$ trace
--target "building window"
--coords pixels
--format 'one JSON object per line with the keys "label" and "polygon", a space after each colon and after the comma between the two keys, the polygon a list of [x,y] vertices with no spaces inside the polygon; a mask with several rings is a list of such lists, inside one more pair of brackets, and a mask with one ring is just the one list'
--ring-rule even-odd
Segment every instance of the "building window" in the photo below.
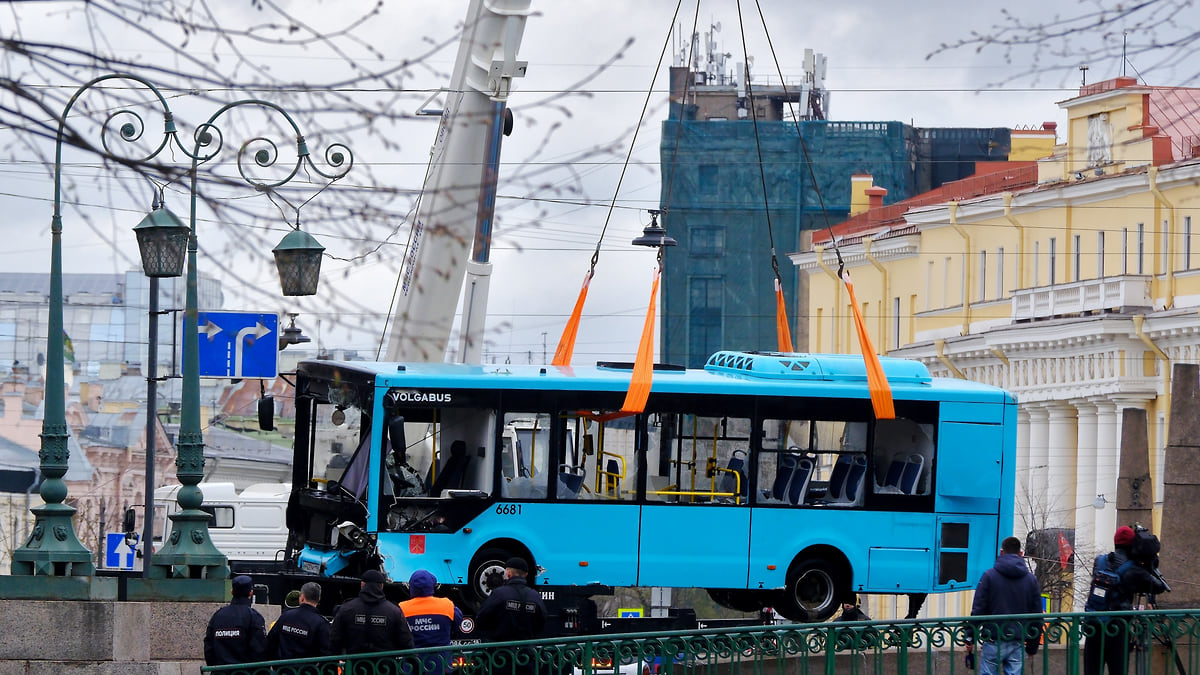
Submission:
{"label": "building window", "polygon": [[724,254],[725,244],[725,227],[697,227],[691,229],[689,235],[689,253],[693,256],[718,256]]}
{"label": "building window", "polygon": [[1122,266],[1122,275],[1126,275],[1129,273],[1128,256],[1128,247],[1129,233],[1128,228],[1122,228],[1122,244],[1121,248]]}
{"label": "building window", "polygon": [[1184,216],[1183,221],[1183,267],[1186,271],[1192,269],[1191,262],[1191,216]]}
{"label": "building window", "polygon": [[1138,223],[1136,235],[1136,267],[1138,276],[1145,274],[1144,265],[1144,245],[1145,229],[1143,223]]}
{"label": "building window", "polygon": [[927,269],[924,299],[924,308],[926,312],[932,309],[932,291],[934,271],[934,261],[930,260],[927,264]]}
{"label": "building window", "polygon": [[703,164],[698,167],[698,184],[701,190],[714,195],[719,187],[719,169],[718,165],[713,165]]}
{"label": "building window", "polygon": [[1074,257],[1074,262],[1071,266],[1075,268],[1072,273],[1075,275],[1075,281],[1079,281],[1079,266],[1082,261],[1082,256],[1081,258],[1079,248],[1080,238],[1078,233],[1073,238],[1074,251],[1070,252],[1070,256]]}
{"label": "building window", "polygon": [[996,297],[1002,300],[1005,296],[1004,275],[1005,270],[1004,267],[1004,247],[997,248],[996,259]]}
{"label": "building window", "polygon": [[1049,240],[1049,248],[1048,252],[1049,258],[1049,264],[1048,279],[1049,285],[1053,286],[1056,282],[1056,246],[1057,242],[1055,237],[1051,237]]}
{"label": "building window", "polygon": [[1100,230],[1097,234],[1097,278],[1103,279],[1105,275],[1105,232]]}
{"label": "building window", "polygon": [[898,296],[893,299],[892,315],[893,314],[892,324],[893,330],[893,339],[892,344],[893,348],[897,348],[901,346],[901,300]]}
{"label": "building window", "polygon": [[1037,287],[1040,286],[1040,241],[1034,241],[1034,272],[1033,287]]}
{"label": "building window", "polygon": [[987,255],[985,250],[980,250],[979,269],[979,297],[980,301],[986,301],[987,297],[986,289],[987,273]]}
{"label": "building window", "polygon": [[723,306],[723,277],[710,277],[694,276],[689,279],[689,295],[688,366],[700,368],[710,355],[721,349]]}
{"label": "building window", "polygon": [[814,334],[816,338],[816,343],[813,351],[816,353],[823,353],[822,346],[823,314],[823,308],[817,308],[815,318]]}

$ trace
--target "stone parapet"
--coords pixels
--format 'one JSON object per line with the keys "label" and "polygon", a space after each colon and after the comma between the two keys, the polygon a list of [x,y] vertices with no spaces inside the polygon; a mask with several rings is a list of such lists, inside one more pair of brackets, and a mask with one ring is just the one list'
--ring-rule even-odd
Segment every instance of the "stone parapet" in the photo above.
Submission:
{"label": "stone parapet", "polygon": [[[147,602],[7,600],[0,615],[0,675],[45,673],[70,674],[144,673],[157,675],[198,673],[203,661],[203,637],[209,618],[224,603],[208,602]],[[279,616],[279,606],[256,606],[270,624]]]}

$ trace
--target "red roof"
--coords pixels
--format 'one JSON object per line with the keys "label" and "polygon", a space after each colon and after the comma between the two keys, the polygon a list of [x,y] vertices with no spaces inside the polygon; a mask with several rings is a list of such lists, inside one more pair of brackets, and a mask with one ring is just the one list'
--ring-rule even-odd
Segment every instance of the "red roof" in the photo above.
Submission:
{"label": "red roof", "polygon": [[[909,209],[953,201],[959,201],[1037,185],[1038,170],[1036,161],[1016,161],[1012,162],[980,162],[976,164],[976,173],[970,177],[950,182],[923,194],[892,204],[860,213],[832,227],[833,234],[840,239],[859,237],[874,232],[908,226],[903,217]],[[813,232],[813,245],[828,243],[831,239],[829,228]]]}
{"label": "red roof", "polygon": [[1149,96],[1149,122],[1162,133],[1170,137],[1173,160],[1178,161],[1192,156],[1192,148],[1200,143],[1200,89],[1176,87],[1153,87]]}

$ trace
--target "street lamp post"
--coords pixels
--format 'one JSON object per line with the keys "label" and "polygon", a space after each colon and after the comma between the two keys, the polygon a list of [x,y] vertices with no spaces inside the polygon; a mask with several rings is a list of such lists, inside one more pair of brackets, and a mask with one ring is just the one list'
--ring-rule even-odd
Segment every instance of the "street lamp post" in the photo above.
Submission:
{"label": "street lamp post", "polygon": [[[103,82],[128,79],[150,90],[165,116],[163,138],[143,156],[120,160],[131,167],[145,164],[169,146],[180,150],[192,160],[190,175],[191,215],[187,227],[159,203],[136,229],[145,273],[153,278],[179,276],[183,262],[183,245],[187,247],[187,286],[184,339],[183,408],[177,457],[177,477],[183,485],[178,497],[182,512],[172,517],[176,525],[171,538],[154,560],[150,577],[220,579],[228,576],[227,561],[207,537],[208,514],[201,510],[202,495],[197,485],[203,475],[203,439],[199,422],[198,316],[196,258],[197,166],[216,157],[221,151],[221,133],[214,123],[223,112],[241,105],[256,105],[281,113],[296,134],[297,158],[294,168],[281,180],[267,181],[250,178],[243,169],[243,154],[253,141],[265,141],[271,150],[259,149],[252,159],[259,168],[275,165],[277,145],[259,137],[242,146],[237,165],[244,180],[260,191],[269,191],[290,181],[303,167],[333,182],[346,174],[354,162],[348,147],[335,143],[326,150],[325,161],[333,170],[327,174],[314,165],[296,122],[280,106],[262,100],[244,100],[224,105],[196,130],[194,148],[189,149],[179,140],[172,113],[160,91],[146,79],[126,73],[114,73],[97,77],[76,89],[60,116],[55,151],[51,258],[44,413],[39,456],[43,506],[33,509],[35,524],[25,543],[13,553],[12,574],[52,577],[91,576],[96,572],[91,553],[77,538],[72,520],[76,510],[66,503],[67,489],[62,477],[67,473],[69,456],[65,400],[61,193],[62,149],[69,114],[82,95]],[[274,251],[285,295],[315,295],[322,249],[311,236],[299,230],[299,217],[294,228]],[[101,126],[100,139],[104,155],[114,157],[110,125],[120,118],[116,139],[128,143],[139,142],[145,129],[142,117],[128,107],[109,114]],[[0,588],[0,595],[25,594],[30,589],[11,587]],[[154,485],[147,485],[147,520],[153,518],[151,495]]]}
{"label": "street lamp post", "polygon": [[[91,552],[79,541],[73,526],[74,508],[64,502],[68,493],[63,477],[68,469],[69,451],[68,444],[69,434],[65,413],[64,330],[63,326],[61,185],[62,173],[62,150],[68,115],[77,101],[86,91],[108,80],[121,79],[137,82],[151,90],[164,111],[165,131],[162,143],[147,155],[131,162],[137,164],[146,161],[162,150],[173,132],[172,116],[164,98],[150,83],[139,77],[126,74],[111,74],[95,78],[75,91],[58,121],[55,150],[53,206],[51,229],[52,240],[43,424],[39,457],[43,481],[39,491],[45,505],[32,509],[35,519],[33,529],[23,545],[12,554],[12,575],[28,575],[54,577],[91,576],[96,571]],[[110,153],[109,123],[119,118],[126,120],[117,130],[119,140],[132,143],[140,138],[144,129],[141,117],[130,109],[123,109],[108,115],[101,129],[101,143],[105,152]]]}
{"label": "street lamp post", "polygon": [[[195,148],[185,151],[192,160],[190,175],[191,184],[190,233],[187,242],[187,267],[183,346],[183,371],[182,414],[178,441],[177,476],[182,486],[177,496],[181,511],[171,516],[173,522],[172,535],[155,555],[148,577],[156,578],[222,579],[229,575],[226,557],[212,544],[208,531],[209,514],[201,510],[203,496],[198,484],[204,476],[203,438],[200,423],[197,246],[196,222],[198,166],[218,156],[222,150],[223,136],[215,123],[226,111],[239,106],[258,106],[280,114],[295,133],[297,158],[289,174],[278,180],[263,180],[248,176],[245,163],[248,148],[256,141],[266,145],[252,154],[254,164],[261,168],[273,166],[278,158],[278,145],[262,137],[252,139],[241,147],[236,158],[239,174],[245,182],[260,191],[270,191],[289,182],[303,167],[331,181],[344,177],[353,165],[353,156],[345,145],[333,144],[326,150],[325,161],[334,171],[326,173],[315,165],[298,126],[289,114],[276,104],[258,99],[248,99],[226,104],[195,131]],[[289,296],[316,294],[323,249],[312,236],[300,230],[298,216],[296,226],[274,250],[283,294]],[[150,236],[152,229],[139,227],[139,245],[144,259],[174,257],[155,246],[158,238]]]}

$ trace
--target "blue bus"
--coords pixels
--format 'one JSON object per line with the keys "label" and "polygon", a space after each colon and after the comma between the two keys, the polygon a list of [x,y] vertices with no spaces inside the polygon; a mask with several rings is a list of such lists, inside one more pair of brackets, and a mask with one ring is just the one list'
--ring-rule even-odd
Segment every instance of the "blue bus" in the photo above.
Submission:
{"label": "blue bus", "polygon": [[631,364],[607,363],[582,367],[309,361],[299,364],[296,385],[296,435],[287,560],[294,573],[351,579],[371,567],[400,582],[422,567],[456,588],[469,606],[489,593],[489,577],[514,556],[525,558],[539,587],[634,586],[704,588],[719,604],[746,612],[770,606],[791,620],[825,620],[853,593],[931,593],[972,588],[1013,528],[1016,401],[1007,391],[966,381],[933,378],[920,362],[882,359],[895,400],[896,419],[874,419],[861,356],[719,351],[700,370],[657,365],[646,410],[638,415],[619,414],[631,377]]}

